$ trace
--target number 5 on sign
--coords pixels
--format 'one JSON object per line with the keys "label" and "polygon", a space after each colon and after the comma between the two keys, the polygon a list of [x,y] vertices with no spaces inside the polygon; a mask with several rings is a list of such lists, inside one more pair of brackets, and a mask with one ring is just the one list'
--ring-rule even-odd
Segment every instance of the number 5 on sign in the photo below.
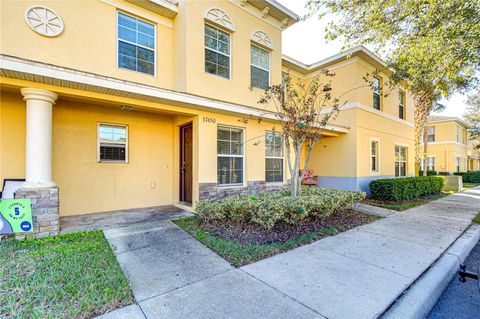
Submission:
{"label": "number 5 on sign", "polygon": [[8,234],[20,232],[28,232],[32,231],[33,224],[32,223],[32,217],[31,212],[30,199],[11,199],[7,200],[0,200],[0,234]]}

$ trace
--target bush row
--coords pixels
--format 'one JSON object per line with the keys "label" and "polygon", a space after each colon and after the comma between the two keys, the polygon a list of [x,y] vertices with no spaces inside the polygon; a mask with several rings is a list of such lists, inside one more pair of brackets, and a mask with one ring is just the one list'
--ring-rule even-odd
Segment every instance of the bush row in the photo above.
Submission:
{"label": "bush row", "polygon": [[[433,176],[437,175],[437,172],[436,171],[428,170],[427,171],[427,176]],[[424,171],[420,170],[418,175],[421,176],[423,176],[423,172]]]}
{"label": "bush row", "polygon": [[369,184],[372,198],[380,200],[399,201],[421,197],[440,193],[444,185],[444,177],[438,176],[421,176],[417,177],[394,178],[388,179],[381,179],[373,181]]}
{"label": "bush row", "polygon": [[466,183],[480,183],[480,171],[475,171],[471,172],[464,172],[454,173],[454,175],[461,176],[462,176],[463,182]]}
{"label": "bush row", "polygon": [[273,228],[277,223],[282,222],[290,224],[297,224],[307,218],[324,218],[336,212],[343,210],[352,206],[365,198],[365,193],[321,188],[309,187],[303,189],[300,196],[292,197],[289,191],[283,190],[276,192],[269,192],[257,195],[235,195],[222,199],[214,201],[210,200],[203,200],[198,203],[196,209],[196,213],[205,221],[215,220],[218,221],[228,221],[240,223],[255,223],[269,230]]}

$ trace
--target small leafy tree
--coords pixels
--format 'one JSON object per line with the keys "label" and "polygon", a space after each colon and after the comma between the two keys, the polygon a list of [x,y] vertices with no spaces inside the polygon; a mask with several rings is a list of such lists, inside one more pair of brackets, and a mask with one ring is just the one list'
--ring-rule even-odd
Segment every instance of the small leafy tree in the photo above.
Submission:
{"label": "small leafy tree", "polygon": [[[332,98],[331,91],[332,91],[331,80],[334,75],[327,70],[323,70],[312,79],[310,83],[306,84],[300,82],[296,83],[292,83],[292,79],[288,73],[285,76],[283,84],[271,86],[259,100],[260,104],[269,105],[273,104],[274,108],[271,112],[281,124],[282,132],[285,142],[288,166],[292,180],[291,181],[291,188],[292,196],[298,196],[301,190],[301,183],[305,175],[305,171],[308,166],[313,148],[321,137],[323,132],[331,119],[333,119],[339,113],[339,98]],[[306,158],[302,167],[300,158],[302,150],[305,146],[306,152]],[[292,149],[294,151],[293,164],[291,157]]]}

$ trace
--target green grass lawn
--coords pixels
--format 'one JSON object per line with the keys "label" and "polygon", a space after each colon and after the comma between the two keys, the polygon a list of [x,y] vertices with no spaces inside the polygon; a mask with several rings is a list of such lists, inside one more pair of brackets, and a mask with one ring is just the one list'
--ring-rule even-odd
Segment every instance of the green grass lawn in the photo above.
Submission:
{"label": "green grass lawn", "polygon": [[370,201],[366,202],[367,204],[376,206],[380,207],[397,211],[403,211],[407,209],[422,205],[423,205],[432,201],[442,198],[451,194],[452,193],[442,192],[442,194],[437,196],[436,197],[427,199],[414,201],[409,201],[394,203],[382,203],[378,201],[374,202],[375,201]]}
{"label": "green grass lawn", "polygon": [[55,237],[36,240],[17,241],[13,239],[0,241],[0,318],[4,319],[43,318],[92,318],[105,312],[134,302],[128,283],[108,244],[101,231],[91,231],[62,235]]}
{"label": "green grass lawn", "polygon": [[233,266],[238,267],[279,253],[314,241],[327,236],[335,235],[342,231],[340,227],[327,227],[318,232],[311,233],[296,238],[283,243],[259,244],[251,243],[253,244],[243,245],[231,239],[217,236],[202,228],[200,219],[194,216],[179,219],[172,221],[191,235],[225,259],[230,262]]}
{"label": "green grass lawn", "polygon": [[480,213],[479,213],[473,218],[473,222],[479,224],[480,224]]}
{"label": "green grass lawn", "polygon": [[467,190],[469,189],[480,185],[480,183],[463,183],[463,190]]}

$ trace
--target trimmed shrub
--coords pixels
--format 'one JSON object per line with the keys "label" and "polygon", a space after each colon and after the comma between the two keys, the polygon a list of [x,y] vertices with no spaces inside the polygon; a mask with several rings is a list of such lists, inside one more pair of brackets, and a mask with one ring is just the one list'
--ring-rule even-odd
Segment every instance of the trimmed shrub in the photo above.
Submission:
{"label": "trimmed shrub", "polygon": [[371,182],[369,185],[371,193],[371,197],[378,200],[399,201],[411,199],[440,193],[444,185],[444,178],[439,176],[420,176],[418,177],[392,178],[390,179],[379,179]]}
{"label": "trimmed shrub", "polygon": [[[437,175],[437,172],[436,171],[428,170],[427,171],[427,176],[433,176]],[[423,171],[419,171],[419,175],[418,173],[419,176],[423,176]]]}
{"label": "trimmed shrub", "polygon": [[242,223],[255,223],[267,229],[272,229],[277,223],[282,222],[294,225],[299,223],[308,218],[324,218],[336,212],[343,210],[352,206],[365,198],[365,192],[355,192],[322,188],[308,187],[302,189],[301,195],[293,198],[288,190],[283,190],[276,192],[269,192],[257,195],[234,195],[216,201],[208,200],[203,200],[198,203],[196,209],[196,213],[205,221],[228,221]]}
{"label": "trimmed shrub", "polygon": [[454,173],[454,175],[461,176],[462,176],[463,182],[466,183],[480,183],[480,171],[474,171],[470,172],[462,172]]}

